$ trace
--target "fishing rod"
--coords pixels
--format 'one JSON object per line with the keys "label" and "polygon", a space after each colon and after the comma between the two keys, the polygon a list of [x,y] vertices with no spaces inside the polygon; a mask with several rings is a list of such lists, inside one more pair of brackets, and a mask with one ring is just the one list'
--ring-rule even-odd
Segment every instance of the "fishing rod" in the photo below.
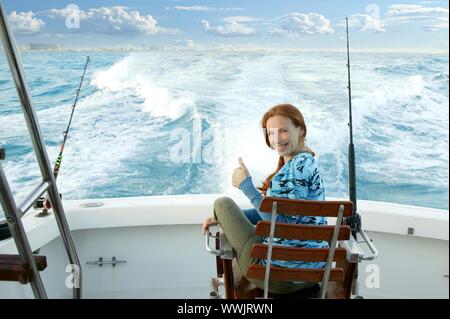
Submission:
{"label": "fishing rod", "polygon": [[[53,173],[56,181],[61,165],[63,152],[72,121],[75,109],[81,89],[89,62],[90,60],[88,55],[83,69],[83,73],[80,79],[79,85],[76,91],[76,96],[73,104],[69,121],[66,129],[63,133],[63,140],[61,144],[60,151],[55,162]],[[35,208],[43,208],[43,212],[39,215],[47,215],[47,210],[51,208],[51,204],[49,200],[43,197],[42,197],[37,200],[35,204]]]}
{"label": "fishing rod", "polygon": [[[357,211],[356,181],[355,152],[355,148],[353,142],[352,110],[351,80],[350,67],[349,40],[348,21],[348,17],[346,17],[346,30],[347,52],[347,62],[348,84],[349,117],[349,134],[350,140],[348,150],[349,172],[349,193],[350,199],[353,204],[353,208],[352,215],[345,220],[345,224],[349,225],[351,229],[352,235],[357,242],[357,234],[361,229],[361,218]],[[353,292],[356,296],[355,299],[361,299],[362,297],[358,295],[359,285],[359,275],[358,264],[356,264],[354,272],[354,285],[352,288]]]}
{"label": "fishing rod", "polygon": [[349,124],[348,122],[350,141],[348,150],[349,172],[349,190],[350,200],[353,204],[353,209],[352,216],[347,218],[345,222],[351,227],[353,237],[357,240],[356,234],[361,228],[361,218],[357,211],[356,181],[355,153],[355,148],[353,142],[352,110],[351,80],[350,67],[349,40],[348,21],[348,17],[346,17],[346,28],[347,50],[347,57],[348,89],[349,111]]}
{"label": "fishing rod", "polygon": [[69,130],[70,128],[74,112],[78,99],[81,88],[89,61],[89,56],[87,56],[82,76],[81,76],[79,85],[77,90],[76,91],[76,95],[75,100],[73,104],[69,122],[66,129],[63,133],[63,141],[61,145],[60,152],[56,160],[53,172],[55,179],[57,178],[61,164],[62,160],[62,157]]}

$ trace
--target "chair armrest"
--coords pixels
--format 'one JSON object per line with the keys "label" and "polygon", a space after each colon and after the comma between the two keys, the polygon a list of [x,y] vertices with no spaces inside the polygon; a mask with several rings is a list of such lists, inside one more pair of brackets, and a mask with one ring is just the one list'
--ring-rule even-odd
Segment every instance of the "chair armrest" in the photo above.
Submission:
{"label": "chair armrest", "polygon": [[234,257],[234,253],[232,248],[227,238],[223,232],[221,230],[219,233],[219,247],[220,248],[216,249],[211,248],[210,243],[210,239],[211,237],[217,239],[217,237],[211,235],[209,228],[208,228],[205,235],[205,242],[206,250],[212,254],[219,256],[223,259],[225,259],[232,260]]}
{"label": "chair armrest", "polygon": [[[377,258],[379,254],[378,251],[368,236],[364,231],[364,230],[360,229],[358,233],[360,234],[364,241],[357,242],[352,235],[349,240],[345,241],[339,241],[339,245],[347,250],[347,261],[350,263],[358,263],[362,261],[371,260]],[[366,255],[360,247],[359,243],[365,243],[371,251],[372,255]]]}

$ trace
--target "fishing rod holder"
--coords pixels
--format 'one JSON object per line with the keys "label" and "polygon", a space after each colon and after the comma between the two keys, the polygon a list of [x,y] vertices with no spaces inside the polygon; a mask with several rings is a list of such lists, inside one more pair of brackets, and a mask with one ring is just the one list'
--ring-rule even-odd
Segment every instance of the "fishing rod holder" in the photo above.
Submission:
{"label": "fishing rod holder", "polygon": [[345,219],[345,224],[349,226],[350,226],[352,233],[356,233],[357,232],[361,229],[362,225],[361,216],[357,213],[355,213],[355,214]]}

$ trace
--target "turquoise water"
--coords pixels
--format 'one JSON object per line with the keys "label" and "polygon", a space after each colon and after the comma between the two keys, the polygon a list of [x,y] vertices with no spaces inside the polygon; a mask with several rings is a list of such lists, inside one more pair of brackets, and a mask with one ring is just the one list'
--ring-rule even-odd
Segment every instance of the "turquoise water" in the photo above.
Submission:
{"label": "turquoise water", "polygon": [[[57,155],[86,56],[90,56],[91,60],[70,131],[58,180],[59,189],[65,199],[181,194],[216,193],[235,191],[231,185],[231,172],[237,165],[237,157],[241,155],[257,183],[275,169],[277,157],[265,145],[258,125],[263,113],[274,104],[289,102],[299,107],[303,113],[308,127],[307,142],[316,153],[327,196],[347,198],[348,103],[347,99],[346,56],[341,53],[243,52],[155,52],[142,53],[88,52],[22,52],[22,58],[50,158],[53,163]],[[411,54],[354,53],[352,59],[353,120],[357,165],[357,198],[448,209],[449,181],[449,107],[448,56]],[[0,144],[6,148],[7,158],[2,164],[17,201],[21,200],[40,178],[21,110],[4,55],[0,55]],[[187,162],[177,162],[182,155]]]}

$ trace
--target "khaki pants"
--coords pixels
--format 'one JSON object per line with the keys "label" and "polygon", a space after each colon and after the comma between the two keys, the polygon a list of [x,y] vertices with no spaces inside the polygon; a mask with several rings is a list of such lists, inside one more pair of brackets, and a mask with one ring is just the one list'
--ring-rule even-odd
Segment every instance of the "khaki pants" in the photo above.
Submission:
{"label": "khaki pants", "polygon": [[[245,275],[250,264],[259,264],[258,259],[249,257],[252,247],[255,243],[260,243],[264,240],[255,234],[256,227],[249,221],[242,211],[232,199],[227,197],[218,198],[214,203],[214,215],[228,239],[234,251],[240,272]],[[294,282],[269,281],[269,292],[276,294],[289,294],[301,289],[312,287],[316,283],[302,282]],[[253,284],[262,289],[264,288],[264,281],[246,278]]]}

